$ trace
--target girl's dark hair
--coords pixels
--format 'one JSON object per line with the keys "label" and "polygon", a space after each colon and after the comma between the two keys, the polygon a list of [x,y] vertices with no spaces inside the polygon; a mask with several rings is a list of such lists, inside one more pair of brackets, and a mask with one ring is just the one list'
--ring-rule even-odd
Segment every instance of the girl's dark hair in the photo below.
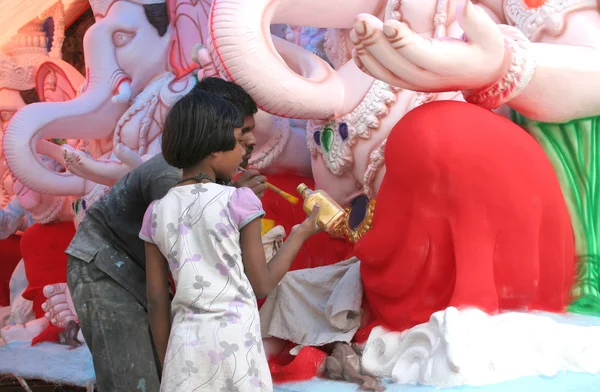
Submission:
{"label": "girl's dark hair", "polygon": [[244,116],[252,116],[257,112],[257,108],[256,104],[249,94],[240,86],[234,83],[215,77],[208,77],[201,80],[193,89],[197,91],[207,91],[215,94],[221,98],[232,103],[234,105],[242,112]]}
{"label": "girl's dark hair", "polygon": [[181,169],[193,166],[212,153],[233,150],[237,143],[234,133],[234,129],[243,127],[243,115],[235,106],[211,93],[204,91],[196,91],[192,91],[180,99],[170,110],[165,120],[162,137],[162,151],[165,161],[170,165]]}

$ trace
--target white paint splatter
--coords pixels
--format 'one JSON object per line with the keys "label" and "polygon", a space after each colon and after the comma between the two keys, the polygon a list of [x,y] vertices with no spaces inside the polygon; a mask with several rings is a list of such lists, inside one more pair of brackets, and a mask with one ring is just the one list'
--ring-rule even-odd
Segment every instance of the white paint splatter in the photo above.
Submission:
{"label": "white paint splatter", "polygon": [[146,383],[144,378],[141,378],[138,382],[137,389],[143,392],[146,392]]}

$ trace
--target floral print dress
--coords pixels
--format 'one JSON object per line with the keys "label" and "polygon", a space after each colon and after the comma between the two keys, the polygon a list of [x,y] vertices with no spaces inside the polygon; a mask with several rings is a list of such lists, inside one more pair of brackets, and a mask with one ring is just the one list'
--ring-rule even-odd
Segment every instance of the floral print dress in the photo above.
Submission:
{"label": "floral print dress", "polygon": [[245,274],[241,258],[240,229],[253,220],[265,215],[260,201],[249,188],[236,188],[210,183],[173,187],[164,198],[151,204],[145,215],[140,237],[144,241],[156,244],[167,260],[176,286],[176,293],[172,303],[172,324],[162,377],[161,391],[168,392],[208,391],[221,392],[272,391],[272,382],[261,339],[259,316],[255,295]]}

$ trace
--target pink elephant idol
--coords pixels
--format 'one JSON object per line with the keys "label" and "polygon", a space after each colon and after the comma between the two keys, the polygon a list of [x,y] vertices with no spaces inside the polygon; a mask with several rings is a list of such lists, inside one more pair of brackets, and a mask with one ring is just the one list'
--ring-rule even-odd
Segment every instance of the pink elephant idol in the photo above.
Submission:
{"label": "pink elephant idol", "polygon": [[[149,157],[159,152],[159,137],[165,114],[177,99],[191,89],[195,82],[191,72],[197,65],[191,59],[193,45],[203,41],[204,27],[207,23],[209,3],[205,1],[163,0],[90,0],[96,21],[87,31],[84,37],[84,49],[86,68],[86,78],[79,95],[68,102],[45,102],[27,106],[14,116],[6,132],[4,143],[5,155],[12,172],[29,188],[37,192],[55,195],[84,196],[86,205],[90,205],[121,177]],[[64,159],[68,172],[56,173],[49,170],[36,158],[34,146],[38,140],[50,138],[85,140],[80,149],[63,146]],[[61,68],[56,66],[51,68],[59,80],[68,78]]]}
{"label": "pink elephant idol", "polygon": [[[399,125],[403,117],[419,106],[434,101],[467,101],[485,109],[513,110],[532,120],[550,123],[561,123],[600,115],[600,40],[600,17],[597,0],[526,2],[519,0],[483,0],[474,4],[469,0],[427,0],[418,2],[397,0],[340,0],[299,2],[284,0],[215,0],[210,18],[210,47],[219,73],[244,87],[264,110],[280,116],[309,119],[307,127],[307,143],[312,155],[312,168],[316,186],[327,191],[341,204],[351,208],[351,225],[357,228],[369,210],[369,202],[378,196],[387,171],[391,170],[386,144],[392,132],[405,132]],[[268,25],[280,23],[329,29],[325,47],[336,69],[310,53],[300,55],[268,34]],[[576,171],[564,176],[574,176],[577,186],[596,187],[593,183],[585,184],[586,176]],[[512,170],[500,161],[496,168],[500,177]],[[412,147],[427,149],[434,139],[420,139],[425,145]],[[457,108],[456,119],[446,117],[449,125],[463,115]],[[577,244],[577,255],[585,257],[585,249]],[[413,164],[401,159],[394,161],[397,166]],[[551,163],[546,160],[544,170],[553,170]],[[479,130],[472,126],[467,131],[475,134]],[[597,208],[589,219],[597,220]],[[254,61],[244,61],[250,55]]]}
{"label": "pink elephant idol", "polygon": [[[26,342],[57,341],[60,329],[50,324],[50,320],[45,315],[42,305],[46,299],[43,293],[43,289],[46,285],[64,282],[66,278],[66,266],[67,258],[64,252],[75,232],[71,202],[71,198],[51,196],[37,193],[25,187],[19,180],[14,179],[14,192],[20,204],[27,212],[31,214],[36,223],[27,229],[24,233],[21,240],[21,251],[29,284],[22,296],[33,302],[33,308],[36,318],[23,325],[8,326],[0,331],[2,339],[5,343],[16,342]],[[55,160],[44,157],[43,161],[48,168],[58,171],[62,170]]]}

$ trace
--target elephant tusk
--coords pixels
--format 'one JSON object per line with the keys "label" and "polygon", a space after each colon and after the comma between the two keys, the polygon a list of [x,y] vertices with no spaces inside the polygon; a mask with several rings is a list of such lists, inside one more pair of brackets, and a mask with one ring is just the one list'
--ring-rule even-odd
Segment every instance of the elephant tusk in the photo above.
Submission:
{"label": "elephant tusk", "polygon": [[113,94],[112,101],[115,103],[124,103],[129,101],[131,97],[132,93],[131,86],[131,82],[127,79],[122,79],[119,84],[114,95]]}

